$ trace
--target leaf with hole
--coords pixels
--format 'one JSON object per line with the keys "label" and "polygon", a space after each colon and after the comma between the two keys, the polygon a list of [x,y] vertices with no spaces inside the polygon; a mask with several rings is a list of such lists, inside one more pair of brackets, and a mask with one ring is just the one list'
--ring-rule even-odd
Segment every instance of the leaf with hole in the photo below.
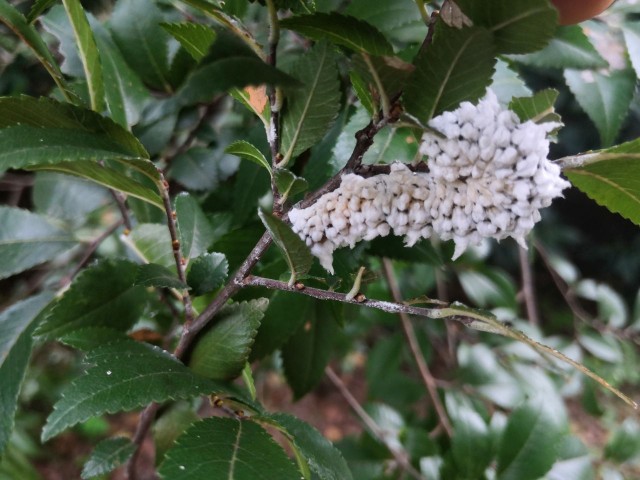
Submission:
{"label": "leaf with hole", "polygon": [[190,357],[189,366],[193,371],[205,377],[217,380],[226,380],[235,378],[241,373],[249,356],[251,346],[254,341],[261,320],[268,305],[268,299],[260,299],[237,303],[226,306],[216,317],[216,323],[198,337]]}
{"label": "leaf with hole", "polygon": [[126,260],[104,260],[82,271],[75,279],[62,298],[49,313],[37,329],[36,334],[47,339],[54,339],[79,328],[87,327],[104,326],[123,331],[127,330],[141,315],[146,305],[147,299],[145,288],[135,284],[139,265]]}
{"label": "leaf with hole", "polygon": [[260,218],[284,256],[291,273],[289,283],[292,284],[302,275],[306,274],[312,266],[313,258],[309,249],[305,243],[292,231],[290,227],[277,217],[260,209],[258,212]]}
{"label": "leaf with hole", "polygon": [[111,437],[103,440],[97,444],[83,467],[81,475],[81,479],[88,479],[103,475],[114,470],[127,461],[135,451],[136,447],[129,438],[123,437]]}
{"label": "leaf with hole", "polygon": [[454,110],[461,101],[474,101],[483,96],[490,83],[495,63],[494,49],[491,33],[486,29],[477,27],[458,29],[448,26],[442,22],[437,22],[432,44],[414,59],[415,70],[408,79],[403,98],[406,111],[425,124],[432,118],[445,111]]}
{"label": "leaf with hole", "polygon": [[70,427],[97,415],[131,410],[155,402],[191,398],[214,393],[221,394],[229,394],[229,388],[212,380],[198,376],[167,352],[157,347],[127,339],[107,344],[92,350],[87,354],[86,363],[91,365],[82,376],[75,380],[63,390],[60,400],[55,403],[53,412],[48,417],[42,432],[42,440],[46,441]]}
{"label": "leaf with hole", "polygon": [[330,128],[338,114],[340,107],[340,86],[336,61],[336,56],[328,42],[320,42],[291,66],[291,73],[305,88],[293,89],[285,92],[286,102],[281,114],[282,124],[282,129],[280,150],[283,157],[280,163],[284,167],[291,160],[318,142]]}
{"label": "leaf with hole", "polygon": [[173,447],[167,452],[164,460],[159,469],[161,478],[173,480],[182,480],[193,479],[195,474],[198,478],[237,480],[300,480],[300,474],[282,449],[264,429],[252,421],[227,418],[211,417],[196,423],[180,436]]}
{"label": "leaf with hole", "polygon": [[74,247],[79,242],[69,233],[56,226],[45,217],[22,209],[4,206],[0,206],[0,253],[0,279],[8,277],[55,258],[60,254]]}

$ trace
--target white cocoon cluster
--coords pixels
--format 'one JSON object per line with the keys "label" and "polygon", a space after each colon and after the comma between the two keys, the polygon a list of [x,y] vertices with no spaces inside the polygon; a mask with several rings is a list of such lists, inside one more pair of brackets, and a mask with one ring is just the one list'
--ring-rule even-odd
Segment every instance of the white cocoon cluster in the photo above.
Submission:
{"label": "white cocoon cluster", "polygon": [[408,246],[434,234],[443,240],[455,240],[455,259],[470,245],[476,245],[484,238],[502,239],[511,236],[523,245],[525,237],[540,218],[539,209],[547,206],[571,184],[561,178],[559,167],[547,159],[549,144],[547,134],[559,125],[555,123],[538,124],[528,121],[522,124],[514,113],[501,107],[491,90],[486,97],[476,105],[464,101],[456,111],[445,113],[431,120],[430,126],[441,135],[429,131],[423,135],[420,152],[428,156],[429,173],[414,173],[401,163],[392,164],[390,174],[366,178],[353,174],[344,175],[339,188],[322,196],[316,203],[305,209],[292,209],[289,214],[293,230],[304,240],[327,270],[332,271],[333,251],[338,248],[392,233],[403,237]]}

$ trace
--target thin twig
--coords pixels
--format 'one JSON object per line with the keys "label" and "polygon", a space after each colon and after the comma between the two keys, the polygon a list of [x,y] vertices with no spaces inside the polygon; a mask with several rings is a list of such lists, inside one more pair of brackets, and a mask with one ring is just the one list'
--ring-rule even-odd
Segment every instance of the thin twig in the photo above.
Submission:
{"label": "thin twig", "polygon": [[[403,330],[411,351],[412,355],[420,373],[421,377],[431,399],[439,419],[439,422],[449,437],[453,436],[453,430],[445,409],[438,394],[436,382],[430,371],[422,353],[411,321],[407,313],[399,311],[398,316],[400,317]],[[383,258],[383,267],[384,275],[392,295],[395,302],[401,303],[402,299],[400,291],[393,269],[392,262],[387,258]]]}
{"label": "thin twig", "polygon": [[527,316],[530,323],[535,326],[540,326],[540,321],[537,308],[535,288],[533,272],[531,264],[529,260],[528,253],[522,246],[518,246],[519,256],[519,260],[521,272],[522,285],[522,289]]}
{"label": "thin twig", "polygon": [[128,230],[132,230],[132,224],[127,205],[126,204],[126,199],[125,195],[121,192],[117,191],[113,189],[109,189],[110,194],[111,194],[115,201],[121,214],[125,228]]}
{"label": "thin twig", "polygon": [[[171,239],[173,254],[179,279],[186,284],[185,263],[182,253],[182,249],[177,230],[176,223],[175,213],[172,208],[169,195],[168,184],[160,172],[160,183],[159,188],[163,203],[167,219],[167,223]],[[193,320],[193,309],[190,295],[187,289],[183,289],[182,298],[185,310],[185,325],[190,324]]]}
{"label": "thin twig", "polygon": [[243,281],[265,252],[270,245],[272,241],[270,234],[266,231],[235,274],[232,279],[198,317],[189,325],[185,325],[181,337],[174,353],[175,358],[181,359],[186,352],[189,346],[197,334],[220,310],[232,296],[240,290],[244,285]]}
{"label": "thin twig", "polygon": [[291,286],[286,282],[250,275],[248,275],[241,284],[244,286],[257,286],[269,289],[285,291],[299,294],[322,300],[328,300],[373,308],[394,314],[403,313],[434,319],[441,319],[446,317],[460,322],[466,325],[471,322],[463,315],[442,315],[443,308],[428,308],[418,307],[411,305],[380,300],[368,299],[362,295],[358,295],[353,299],[349,299],[347,294],[310,287],[304,285],[299,282]]}
{"label": "thin twig", "polygon": [[[277,87],[270,85],[268,88],[268,95],[270,103],[270,125],[268,131],[268,139],[271,155],[271,162],[274,169],[278,167],[282,156],[279,154],[280,144],[280,94]],[[277,13],[277,8],[273,0],[267,0],[266,3],[269,14],[269,31],[268,44],[267,63],[273,67],[276,67],[277,61],[277,49],[280,37],[280,32],[279,21]],[[271,178],[271,186],[273,197],[273,212],[280,215],[282,207],[280,200],[280,194],[277,188],[274,177]]]}
{"label": "thin twig", "polygon": [[[372,119],[369,124],[355,134],[356,144],[350,157],[342,169],[315,192],[307,197],[300,203],[299,208],[305,208],[316,202],[321,196],[338,188],[342,180],[342,176],[360,169],[363,156],[373,144],[376,134],[389,123],[397,120],[402,112],[397,102],[399,98],[394,98],[390,111],[390,117],[383,117],[377,121]],[[387,168],[386,166],[381,168]]]}
{"label": "thin twig", "polygon": [[328,365],[325,369],[325,373],[330,380],[340,392],[350,406],[365,425],[372,435],[386,446],[400,467],[414,478],[418,480],[428,480],[418,472],[411,464],[407,452],[392,445],[389,439],[389,433],[379,426],[371,416],[366,412],[341,379]]}
{"label": "thin twig", "polygon": [[71,272],[60,280],[59,285],[61,289],[62,289],[69,285],[75,277],[88,262],[92,256],[106,238],[107,238],[124,223],[124,219],[122,218],[110,226],[96,238],[89,243],[81,259]]}
{"label": "thin twig", "polygon": [[126,478],[129,480],[137,480],[136,465],[141,449],[142,444],[151,426],[159,408],[159,404],[155,403],[151,403],[141,412],[136,430],[132,438],[132,442],[136,447],[136,448],[126,465]]}

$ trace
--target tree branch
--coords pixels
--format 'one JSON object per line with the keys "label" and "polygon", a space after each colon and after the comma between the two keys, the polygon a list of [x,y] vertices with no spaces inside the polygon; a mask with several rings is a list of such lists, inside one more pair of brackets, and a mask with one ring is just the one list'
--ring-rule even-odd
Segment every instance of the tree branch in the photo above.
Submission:
{"label": "tree branch", "polygon": [[430,308],[418,307],[401,303],[397,303],[380,300],[368,299],[361,294],[352,299],[349,298],[347,294],[310,287],[305,286],[299,282],[291,286],[285,282],[252,275],[248,275],[242,283],[242,286],[257,286],[269,289],[285,291],[299,294],[322,300],[330,300],[373,308],[387,312],[396,314],[403,313],[435,319],[449,318],[460,322],[466,325],[471,323],[472,319],[468,318],[463,315],[446,313],[444,308]]}
{"label": "tree branch", "polygon": [[115,232],[118,228],[124,224],[124,218],[122,218],[110,226],[96,238],[89,243],[81,259],[71,272],[59,281],[60,288],[64,288],[70,284],[71,282],[80,271],[88,262],[105,239]]}
{"label": "tree branch", "polygon": [[[178,275],[179,279],[186,284],[185,263],[175,221],[176,215],[172,208],[169,195],[168,184],[164,178],[164,174],[160,173],[161,180],[159,189],[163,201],[167,222],[172,244],[172,249]],[[188,325],[193,321],[193,309],[190,295],[187,289],[183,289],[182,298],[185,310],[185,324]]]}
{"label": "tree branch", "polygon": [[[436,382],[428,367],[421,350],[411,321],[407,313],[403,312],[398,312],[404,333],[410,348],[412,355],[420,373],[421,377],[431,399],[439,419],[439,422],[448,436],[452,438],[453,430],[445,409],[438,394]],[[401,293],[394,274],[392,262],[387,258],[383,258],[383,269],[386,280],[395,302],[401,303]]]}

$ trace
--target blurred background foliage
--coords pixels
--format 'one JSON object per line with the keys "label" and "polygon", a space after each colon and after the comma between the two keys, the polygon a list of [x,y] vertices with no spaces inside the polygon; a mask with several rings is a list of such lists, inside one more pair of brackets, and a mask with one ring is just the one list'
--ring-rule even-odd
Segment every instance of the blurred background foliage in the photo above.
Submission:
{"label": "blurred background foliage", "polygon": [[[453,431],[447,436],[423,384],[396,316],[364,308],[326,306],[291,294],[245,289],[237,300],[271,296],[264,324],[286,318],[300,327],[283,347],[275,351],[269,331],[259,333],[253,351],[256,381],[263,404],[274,409],[292,409],[337,443],[358,480],[411,478],[472,479],[478,478],[571,480],[640,478],[640,423],[636,412],[579,372],[511,340],[439,320],[413,319],[418,343],[436,383]],[[639,347],[640,343],[640,229],[630,222],[598,205],[574,188],[545,212],[525,253],[512,242],[487,242],[451,263],[452,245],[428,241],[406,250],[397,239],[376,240],[336,255],[337,274],[326,281],[346,291],[359,264],[367,266],[364,291],[369,298],[393,300],[383,270],[383,258],[389,258],[403,298],[433,298],[487,309],[532,337],[581,362],[635,399],[640,399]],[[239,265],[263,230],[254,213],[269,188],[268,179],[255,167],[223,151],[235,139],[246,139],[267,153],[261,122],[237,100],[221,96],[174,105],[187,74],[197,68],[194,61],[158,23],[203,16],[170,1],[94,0],[82,2],[130,86],[125,119],[160,166],[167,169],[173,192],[188,190],[197,198],[211,226],[212,249],[225,254],[231,271]],[[633,32],[640,31],[640,7],[622,0],[600,18],[557,32],[559,39],[571,29],[586,33],[583,64],[562,55],[564,43],[544,53],[501,58],[495,83],[518,95],[551,87],[559,91],[556,109],[565,124],[550,155],[557,158],[640,137],[640,102],[634,74],[630,89],[613,91],[630,99],[614,132],[603,134],[573,92],[566,69],[597,70],[617,54],[637,67],[640,37],[629,43]],[[77,352],[49,341],[36,346],[21,394],[16,428],[0,468],[0,479],[70,478],[76,475],[97,439],[132,428],[134,419],[124,414],[90,419],[55,441],[40,446],[38,432],[64,384],[81,372]],[[104,188],[60,174],[7,171],[0,179],[0,203],[39,212],[86,244],[117,220],[117,211]],[[299,159],[293,171],[308,178],[312,189],[337,170],[353,146],[353,133],[365,124],[369,114],[351,89],[342,88],[340,116],[327,136]],[[410,59],[427,31],[412,1],[395,1],[394,13],[385,15],[385,2],[316,0],[318,11],[339,10],[370,21],[391,39],[400,56]],[[0,95],[49,95],[55,86],[28,49],[0,25]],[[33,269],[0,281],[0,307],[47,286],[56,285],[71,273],[79,251],[70,250]],[[81,66],[61,6],[53,6],[36,22],[80,95],[87,95]],[[149,67],[149,61],[127,46],[137,40],[127,28],[127,12],[144,9],[148,21],[140,25],[144,35],[170,53],[159,78]],[[382,131],[365,161],[411,159],[415,154],[415,140],[408,129]],[[149,225],[163,220],[140,201],[129,202],[139,223],[128,240],[160,264],[167,255],[154,242],[158,232]],[[260,41],[265,40],[265,9],[258,3],[230,0],[223,3],[226,12],[241,19]],[[207,408],[198,402],[182,402],[171,408],[166,425],[156,426],[157,446],[195,420],[193,412]],[[150,297],[137,328],[151,336],[171,327],[173,319],[164,302]],[[283,31],[279,67],[292,72],[306,39]],[[348,403],[323,372],[328,361],[364,409],[357,420],[347,417]],[[263,276],[280,275],[284,263],[271,251],[256,270]],[[112,235],[97,249],[101,258],[128,254],[122,243]],[[342,59],[339,64],[341,84],[361,68]],[[310,348],[294,338],[311,327],[319,340]],[[298,378],[294,359],[307,361],[312,375]],[[26,0],[13,5],[27,15],[33,5]],[[536,299],[528,312],[524,297],[533,292]],[[376,423],[378,431],[362,426],[363,417]],[[317,265],[310,275],[323,276]],[[207,295],[195,301],[206,306]],[[291,398],[305,398],[293,406]]]}

